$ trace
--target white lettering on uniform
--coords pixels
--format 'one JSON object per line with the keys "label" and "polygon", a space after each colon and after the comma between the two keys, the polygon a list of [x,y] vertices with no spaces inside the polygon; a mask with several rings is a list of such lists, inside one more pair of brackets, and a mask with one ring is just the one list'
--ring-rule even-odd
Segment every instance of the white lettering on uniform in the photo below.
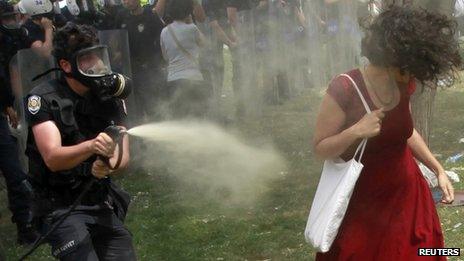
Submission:
{"label": "white lettering on uniform", "polygon": [[56,256],[72,247],[75,245],[75,241],[73,240],[68,242],[67,243],[59,248],[53,252],[53,255]]}

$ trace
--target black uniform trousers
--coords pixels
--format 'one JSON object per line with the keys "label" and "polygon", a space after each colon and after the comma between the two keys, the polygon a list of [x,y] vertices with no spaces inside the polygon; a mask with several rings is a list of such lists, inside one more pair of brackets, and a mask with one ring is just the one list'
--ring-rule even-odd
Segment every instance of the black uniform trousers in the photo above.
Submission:
{"label": "black uniform trousers", "polygon": [[30,195],[23,183],[27,178],[26,174],[22,170],[18,156],[18,147],[16,138],[11,135],[6,117],[0,114],[0,169],[5,179],[8,194],[9,208],[13,215],[11,220],[15,223],[22,224],[31,223],[31,202]]}
{"label": "black uniform trousers", "polygon": [[[95,206],[96,209],[89,209],[92,207],[85,207],[78,206],[64,221],[64,222],[56,228],[47,239],[52,248],[52,255],[57,258],[63,261],[72,261],[76,260],[83,261],[96,261],[100,260],[111,261],[129,261],[136,260],[135,251],[132,242],[132,236],[122,222],[114,213],[112,209]],[[46,217],[44,225],[45,232],[52,227],[66,211],[66,209],[55,211]]]}

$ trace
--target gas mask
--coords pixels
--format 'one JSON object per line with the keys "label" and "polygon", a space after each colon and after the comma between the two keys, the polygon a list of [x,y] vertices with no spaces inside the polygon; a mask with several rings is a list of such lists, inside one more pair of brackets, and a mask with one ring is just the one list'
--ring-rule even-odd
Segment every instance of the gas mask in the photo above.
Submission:
{"label": "gas mask", "polygon": [[84,85],[90,88],[91,92],[102,101],[106,101],[114,97],[122,99],[127,98],[131,91],[132,87],[132,83],[131,79],[121,74],[113,73],[111,69],[107,47],[104,45],[98,45],[80,50],[75,54],[71,60],[72,71],[69,76],[73,77]]}

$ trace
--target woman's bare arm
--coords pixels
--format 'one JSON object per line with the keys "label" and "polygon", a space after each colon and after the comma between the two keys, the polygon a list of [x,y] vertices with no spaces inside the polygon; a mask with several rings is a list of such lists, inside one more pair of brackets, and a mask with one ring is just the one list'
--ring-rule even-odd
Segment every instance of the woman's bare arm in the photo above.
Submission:
{"label": "woman's bare arm", "polygon": [[314,150],[317,156],[323,159],[334,158],[338,157],[344,153],[349,147],[360,139],[373,137],[379,135],[381,128],[381,120],[385,117],[383,109],[376,110],[371,113],[367,114],[354,125],[346,129],[342,129],[345,124],[346,116],[344,112],[335,100],[330,95],[326,94],[321,105],[320,111],[317,119],[314,137]]}
{"label": "woman's bare arm", "polygon": [[319,158],[325,159],[338,157],[346,151],[358,138],[352,127],[342,131],[341,129],[345,123],[346,117],[345,113],[330,95],[326,94],[323,99],[317,119],[313,141],[313,145],[315,153]]}
{"label": "woman's bare arm", "polygon": [[[443,167],[434,156],[421,136],[415,128],[412,135],[407,142],[415,158],[421,162],[436,174],[439,186],[443,193],[442,203],[450,203],[454,201],[454,189],[452,185],[447,176]],[[411,105],[410,108],[411,111]]]}
{"label": "woman's bare arm", "polygon": [[414,129],[412,136],[408,140],[408,145],[411,149],[415,158],[421,162],[431,170],[438,176],[440,174],[445,174],[444,169],[442,166],[434,156],[419,133]]}

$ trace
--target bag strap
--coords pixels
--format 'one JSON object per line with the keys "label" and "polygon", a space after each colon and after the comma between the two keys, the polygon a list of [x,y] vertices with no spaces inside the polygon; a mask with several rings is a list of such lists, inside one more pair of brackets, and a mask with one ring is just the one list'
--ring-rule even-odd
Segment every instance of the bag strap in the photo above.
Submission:
{"label": "bag strap", "polygon": [[340,74],[340,76],[343,76],[349,79],[353,85],[353,86],[356,90],[359,96],[360,97],[365,109],[368,112],[366,113],[370,113],[372,112],[363,95],[355,81],[352,78],[352,77],[347,74]]}
{"label": "bag strap", "polygon": [[[364,153],[367,143],[367,138],[366,138],[361,141],[361,142],[358,146],[354,155],[353,154],[353,158],[357,161],[360,162]],[[356,157],[358,154],[359,152],[359,156],[357,160]]]}
{"label": "bag strap", "polygon": [[[362,102],[367,113],[371,113],[372,112],[363,95],[355,81],[352,78],[352,77],[347,74],[341,74],[338,76],[343,76],[349,79],[356,90]],[[357,161],[360,162],[364,153],[367,143],[367,138],[364,138],[358,146],[354,155],[353,156],[353,157],[356,161],[356,156],[359,154]]]}
{"label": "bag strap", "polygon": [[176,44],[176,45],[181,52],[190,60],[196,65],[199,66],[199,64],[197,60],[181,45],[172,28],[171,24],[167,26],[167,28],[171,36]]}

